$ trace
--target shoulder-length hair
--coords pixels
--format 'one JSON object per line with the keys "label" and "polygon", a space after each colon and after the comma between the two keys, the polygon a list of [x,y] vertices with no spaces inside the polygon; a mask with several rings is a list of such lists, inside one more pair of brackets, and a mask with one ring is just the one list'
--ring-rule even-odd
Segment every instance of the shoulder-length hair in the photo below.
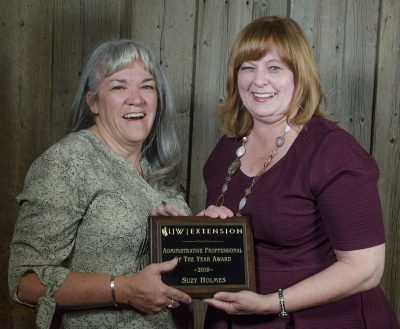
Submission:
{"label": "shoulder-length hair", "polygon": [[324,97],[320,83],[319,73],[311,50],[303,31],[295,21],[289,18],[267,16],[255,20],[245,26],[236,38],[233,44],[228,62],[226,87],[227,91],[227,97],[217,113],[222,125],[223,133],[230,137],[238,138],[247,135],[252,128],[253,122],[251,115],[245,108],[239,94],[237,83],[238,70],[244,62],[260,60],[271,48],[275,47],[281,59],[293,73],[295,88],[292,100],[286,113],[289,123],[295,125],[304,125],[313,116],[322,116],[320,105]]}
{"label": "shoulder-length hair", "polygon": [[148,182],[154,187],[160,190],[169,190],[171,186],[177,190],[179,185],[180,159],[180,150],[175,129],[175,109],[172,94],[164,74],[152,51],[148,48],[131,40],[111,40],[100,45],[92,53],[82,73],[79,86],[72,104],[70,127],[71,132],[89,128],[95,123],[95,118],[86,101],[86,95],[89,90],[93,95],[92,100],[96,100],[100,82],[105,78],[131,65],[134,61],[138,60],[142,62],[145,68],[154,78],[156,82],[157,98],[157,109],[155,119],[149,135],[143,143],[142,154],[150,163],[153,169]]}

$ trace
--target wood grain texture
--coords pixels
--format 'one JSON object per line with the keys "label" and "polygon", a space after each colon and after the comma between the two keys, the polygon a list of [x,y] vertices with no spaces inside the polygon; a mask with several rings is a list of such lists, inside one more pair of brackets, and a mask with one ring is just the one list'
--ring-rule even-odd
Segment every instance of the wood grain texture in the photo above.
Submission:
{"label": "wood grain texture", "polygon": [[185,1],[184,7],[181,1],[175,0],[166,2],[155,0],[143,2],[136,1],[132,7],[131,19],[132,21],[131,34],[132,38],[152,48],[159,60],[172,90],[178,115],[177,122],[178,127],[177,131],[182,150],[182,177],[181,182],[186,191],[188,188],[188,165],[190,150],[190,124],[192,108],[192,87],[194,58],[194,47],[196,11],[196,0]]}
{"label": "wood grain texture", "polygon": [[400,2],[393,0],[383,0],[380,23],[379,62],[378,61],[376,96],[373,142],[373,155],[376,159],[381,172],[380,185],[381,200],[385,219],[386,237],[386,266],[383,280],[381,285],[400,319],[400,86],[400,9]]}
{"label": "wood grain texture", "polygon": [[253,19],[260,17],[267,16],[290,16],[289,9],[290,9],[288,0],[254,0],[253,5],[252,15]]}
{"label": "wood grain texture", "polygon": [[[245,24],[251,21],[251,7],[248,1],[244,2],[232,1],[221,1],[216,0],[200,2],[198,24],[196,66],[194,88],[194,105],[192,139],[191,168],[189,203],[195,213],[204,208],[205,202],[205,190],[202,172],[203,165],[216,142],[220,136],[219,126],[216,117],[216,112],[225,95],[226,65],[231,45],[235,36]],[[204,325],[204,314],[206,310],[206,304],[197,299],[194,303],[194,329],[201,329]]]}
{"label": "wood grain texture", "polygon": [[[381,173],[379,185],[385,222],[387,245],[386,266],[382,287],[400,318],[400,164],[400,2],[396,0],[243,0],[186,0],[182,6],[182,0],[104,0],[82,1],[19,0],[0,2],[0,77],[0,106],[3,116],[0,122],[0,296],[0,326],[6,329],[33,328],[34,315],[32,309],[17,305],[8,297],[7,274],[10,241],[18,208],[14,198],[21,192],[25,173],[34,159],[50,145],[63,136],[67,128],[69,108],[77,86],[82,66],[95,46],[111,38],[133,38],[151,47],[157,55],[171,85],[178,112],[178,127],[183,156],[182,184],[187,188],[188,201],[194,213],[204,208],[205,196],[202,169],[205,161],[221,135],[216,116],[218,107],[225,97],[226,64],[232,41],[242,27],[253,19],[266,15],[291,16],[301,25],[310,41],[320,70],[323,87],[327,95],[326,111],[357,139],[377,160]],[[203,329],[205,305],[196,299],[193,304],[193,329]]]}
{"label": "wood grain texture", "polygon": [[15,3],[7,2],[0,5],[0,39],[4,45],[8,45],[7,50],[3,49],[0,53],[0,99],[0,105],[3,120],[0,123],[0,187],[0,289],[0,322],[6,324],[6,328],[12,328],[14,319],[12,311],[15,306],[9,297],[7,279],[7,275],[9,252],[9,244],[11,240],[16,212],[16,207],[14,195],[19,187],[16,187],[16,158],[15,149],[17,145],[15,136],[16,134],[16,125],[18,106],[18,84],[20,72],[18,69],[19,60],[17,59],[21,51],[18,41],[20,38],[21,21],[19,7]]}
{"label": "wood grain texture", "polygon": [[306,35],[313,50],[315,58],[321,74],[321,83],[327,98],[327,103],[324,107],[324,111],[338,119],[340,109],[345,99],[342,88],[343,82],[343,74],[344,70],[343,65],[345,49],[344,45],[345,41],[346,3],[340,0],[336,1],[328,1],[330,2],[318,1],[299,1],[293,2],[291,10],[292,16],[302,27]]}
{"label": "wood grain texture", "polygon": [[[116,0],[93,0],[89,1],[83,1],[81,9],[82,24],[82,28],[81,32],[82,36],[82,57],[85,63],[88,57],[96,46],[103,42],[113,38],[119,38],[121,29],[121,7],[123,2]],[[74,0],[77,5],[81,1]]]}
{"label": "wood grain texture", "polygon": [[379,9],[379,2],[372,0],[362,2],[358,1],[343,1],[339,0],[329,1],[312,1],[301,0],[292,2],[291,14],[293,18],[297,20],[304,30],[312,46],[321,75],[322,84],[327,97],[327,102],[324,111],[328,114],[355,137],[366,150],[370,151],[371,138],[372,112],[376,55],[377,32]]}
{"label": "wood grain texture", "polygon": [[70,108],[78,85],[83,63],[83,36],[82,32],[84,24],[84,11],[81,3],[77,2],[58,1],[55,3],[54,18],[54,33],[57,37],[54,38],[53,54],[52,90],[51,127],[52,125],[51,134],[53,142],[64,136],[68,129]]}
{"label": "wood grain texture", "polygon": [[190,191],[189,202],[195,213],[205,207],[205,189],[202,172],[204,163],[220,135],[216,114],[218,107],[222,102],[225,96],[226,64],[233,39],[244,25],[251,21],[251,6],[246,2],[213,0],[200,2],[199,10],[197,44],[196,65],[194,89],[194,105],[192,139],[191,173],[190,180]]}
{"label": "wood grain texture", "polygon": [[370,151],[371,137],[371,129],[373,112],[372,110],[373,106],[374,80],[376,60],[376,52],[379,11],[379,2],[374,0],[369,0],[365,1],[347,1],[345,52],[344,57],[344,76],[343,83],[344,89],[349,92],[344,94],[348,100],[341,107],[339,113],[339,118],[345,123],[344,128],[348,130],[359,142],[368,151]]}
{"label": "wood grain texture", "polygon": [[[51,67],[47,64],[51,57],[52,41],[52,24],[47,23],[52,21],[53,4],[44,0],[34,2],[21,0],[17,2],[2,2],[0,12],[1,17],[0,34],[3,45],[1,49],[1,96],[0,100],[3,117],[0,128],[1,134],[1,153],[0,166],[1,174],[0,205],[1,242],[0,249],[0,311],[2,323],[11,328],[15,328],[20,325],[32,326],[32,311],[25,308],[19,308],[20,312],[15,311],[18,307],[11,300],[8,293],[7,276],[9,246],[16,216],[17,208],[15,197],[20,193],[26,172],[31,162],[42,150],[42,145],[48,143],[51,93]],[[7,321],[6,311],[10,313]]]}

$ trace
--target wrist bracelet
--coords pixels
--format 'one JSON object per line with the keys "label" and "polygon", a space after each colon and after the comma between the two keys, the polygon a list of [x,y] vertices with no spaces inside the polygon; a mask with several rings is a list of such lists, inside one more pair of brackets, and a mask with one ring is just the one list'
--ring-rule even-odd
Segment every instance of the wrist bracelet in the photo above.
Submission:
{"label": "wrist bracelet", "polygon": [[285,317],[288,316],[288,313],[286,312],[284,298],[283,291],[284,290],[280,289],[278,291],[279,302],[280,310],[279,316],[281,317]]}
{"label": "wrist bracelet", "polygon": [[110,285],[112,298],[112,302],[114,306],[114,307],[118,307],[118,305],[116,301],[115,294],[115,278],[113,274],[110,278]]}

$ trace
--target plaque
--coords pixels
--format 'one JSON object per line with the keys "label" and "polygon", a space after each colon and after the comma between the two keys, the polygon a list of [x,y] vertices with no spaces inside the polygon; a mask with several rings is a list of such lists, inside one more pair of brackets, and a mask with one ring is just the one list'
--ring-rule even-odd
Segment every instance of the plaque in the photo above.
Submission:
{"label": "plaque", "polygon": [[199,216],[154,216],[149,218],[150,255],[152,264],[167,261],[177,257],[179,261],[177,266],[173,271],[161,274],[163,282],[185,292],[195,298],[212,297],[217,291],[227,291],[231,292],[243,290],[255,290],[254,253],[253,236],[249,217],[239,216],[227,219],[217,219]]}

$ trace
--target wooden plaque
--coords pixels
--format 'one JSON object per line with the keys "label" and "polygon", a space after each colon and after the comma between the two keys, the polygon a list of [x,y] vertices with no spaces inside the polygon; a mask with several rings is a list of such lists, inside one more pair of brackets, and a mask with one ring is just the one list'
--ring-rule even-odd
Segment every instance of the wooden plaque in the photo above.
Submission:
{"label": "wooden plaque", "polygon": [[162,281],[183,291],[195,298],[209,297],[219,291],[226,291],[255,290],[254,252],[253,237],[250,221],[248,217],[242,216],[225,219],[215,219],[207,217],[195,216],[154,216],[149,218],[150,253],[152,263],[158,263],[178,257],[179,263],[173,271],[163,274]]}

